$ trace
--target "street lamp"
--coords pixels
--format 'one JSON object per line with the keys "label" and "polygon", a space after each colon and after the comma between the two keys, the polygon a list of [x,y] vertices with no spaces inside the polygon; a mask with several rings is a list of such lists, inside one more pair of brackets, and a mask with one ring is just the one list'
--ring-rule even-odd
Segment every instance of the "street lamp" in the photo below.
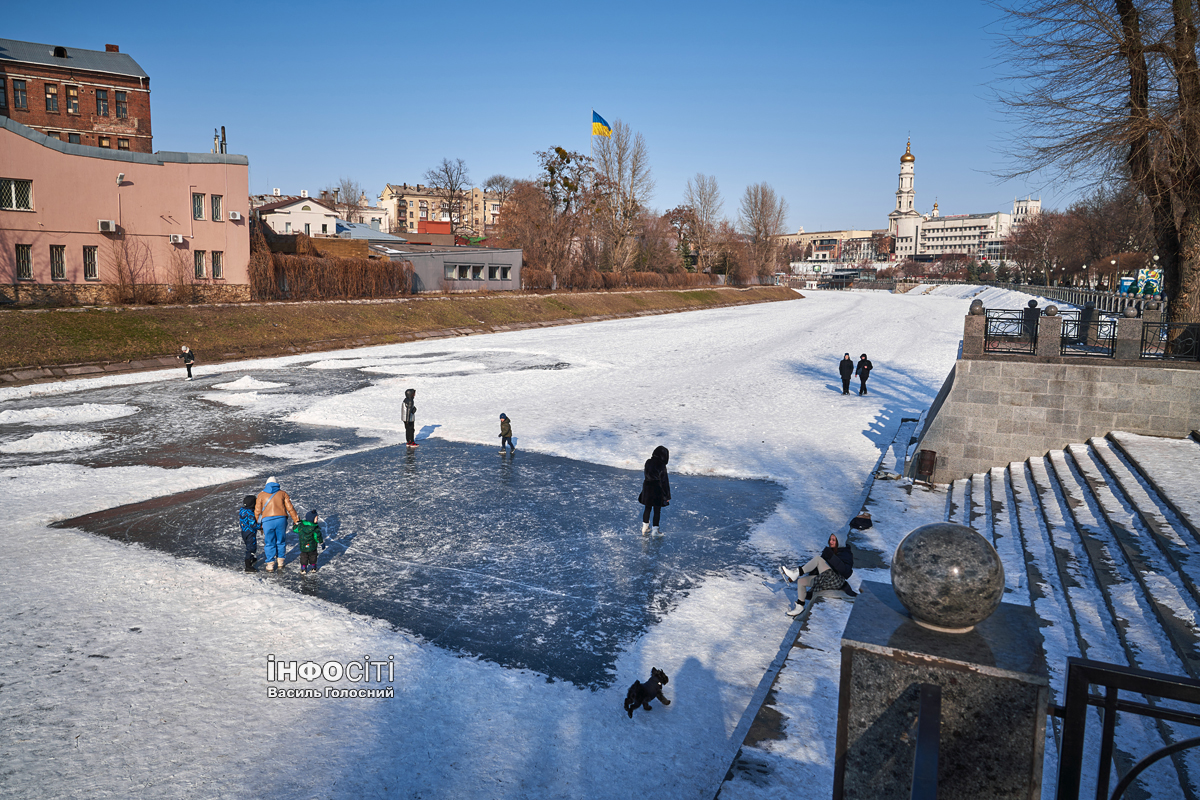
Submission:
{"label": "street lamp", "polygon": [[1119,291],[1120,285],[1120,277],[1117,270],[1118,260],[1113,260],[1110,262],[1113,267],[1113,271],[1111,280],[1112,286],[1109,288],[1114,291]]}
{"label": "street lamp", "polygon": [[1087,271],[1088,267],[1085,263],[1082,267],[1084,277],[1084,281],[1085,289],[1090,289],[1090,284],[1088,280],[1088,275]]}

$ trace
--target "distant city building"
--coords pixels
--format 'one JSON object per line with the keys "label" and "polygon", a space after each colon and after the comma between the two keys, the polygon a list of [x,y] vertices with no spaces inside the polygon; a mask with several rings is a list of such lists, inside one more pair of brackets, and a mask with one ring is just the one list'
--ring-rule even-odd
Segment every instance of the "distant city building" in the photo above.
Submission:
{"label": "distant city building", "polygon": [[289,234],[302,233],[311,237],[337,237],[338,212],[333,206],[324,201],[308,196],[306,191],[300,196],[276,196],[274,201],[254,206],[254,213],[277,234]]}
{"label": "distant city building", "polygon": [[0,39],[0,114],[60,141],[106,149],[145,153],[153,153],[151,121],[149,75],[128,55],[120,53],[118,46],[110,44],[102,51],[4,39]]}
{"label": "distant city building", "polygon": [[388,183],[380,195],[380,206],[388,211],[393,224],[392,233],[403,234],[407,233],[426,232],[423,223],[452,223],[461,219],[460,227],[477,236],[489,236],[492,228],[498,221],[502,202],[500,195],[474,187],[465,193],[465,209],[452,210],[446,200],[432,187],[423,185],[393,184]]}
{"label": "distant city building", "polygon": [[960,256],[976,260],[1000,261],[1006,259],[1005,246],[1013,228],[1041,213],[1041,201],[1030,197],[1014,200],[1012,213],[998,212],[941,216],[937,201],[930,214],[922,214],[915,210],[915,161],[909,141],[902,157],[895,208],[888,214],[888,232],[895,237],[895,259],[902,260],[930,261],[943,256]]}
{"label": "distant city building", "polygon": [[874,259],[873,235],[884,231],[858,230],[842,230],[820,231],[807,233],[801,228],[797,234],[786,234],[776,237],[783,245],[795,244],[800,246],[802,253],[811,245],[812,250],[805,260],[810,261],[857,261]]}

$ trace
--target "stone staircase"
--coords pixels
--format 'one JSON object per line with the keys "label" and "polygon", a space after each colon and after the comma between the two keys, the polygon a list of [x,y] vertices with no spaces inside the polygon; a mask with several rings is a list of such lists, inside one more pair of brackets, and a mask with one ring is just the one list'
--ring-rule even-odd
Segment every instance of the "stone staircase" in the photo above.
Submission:
{"label": "stone staircase", "polygon": [[[1076,656],[1162,673],[1200,679],[1200,438],[1168,439],[1117,432],[954,482],[948,490],[945,519],[973,527],[992,541],[1003,562],[1006,576],[1006,601],[1031,605],[1039,615],[1056,704],[1061,702],[1067,657]],[[1118,713],[1116,760],[1121,774],[1151,752],[1167,744],[1200,735],[1196,728]],[[1130,796],[1200,798],[1200,749],[1190,749],[1158,763]],[[1060,725],[1058,719],[1047,737],[1048,756],[1044,785],[1054,786]],[[1094,778],[1100,728],[1089,725],[1088,741]]]}

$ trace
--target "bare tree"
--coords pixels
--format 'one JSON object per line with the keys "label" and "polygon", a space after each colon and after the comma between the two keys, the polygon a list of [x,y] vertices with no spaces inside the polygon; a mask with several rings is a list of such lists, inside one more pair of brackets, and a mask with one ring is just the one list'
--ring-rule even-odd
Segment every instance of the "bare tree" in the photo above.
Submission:
{"label": "bare tree", "polygon": [[363,195],[363,189],[358,182],[350,178],[341,177],[336,185],[327,186],[320,191],[320,198],[333,207],[339,218],[347,222],[355,223],[363,221],[362,210],[360,200]]}
{"label": "bare tree", "polygon": [[684,199],[693,212],[694,222],[693,236],[698,255],[698,270],[704,272],[711,270],[712,263],[714,235],[722,214],[723,202],[716,177],[697,173],[693,178],[689,179],[685,188]]}
{"label": "bare tree", "polygon": [[490,177],[484,182],[483,187],[484,191],[496,197],[502,205],[507,200],[514,190],[515,182],[513,178],[500,174],[495,174]]}
{"label": "bare tree", "polygon": [[643,136],[618,119],[611,126],[611,137],[601,137],[595,148],[595,167],[598,185],[597,227],[606,247],[608,261],[614,270],[626,271],[633,266],[638,250],[638,230],[644,208],[654,189],[647,148]]}
{"label": "bare tree", "polygon": [[119,235],[111,239],[104,253],[104,263],[107,273],[105,282],[109,284],[109,292],[112,300],[117,303],[136,304],[152,302],[158,299],[157,274],[152,252],[148,243],[140,237],[132,234],[127,230],[122,230]]}
{"label": "bare tree", "polygon": [[452,232],[456,234],[467,230],[467,218],[465,213],[468,203],[468,196],[471,186],[469,171],[462,158],[452,160],[444,158],[439,166],[426,171],[424,178],[442,204],[442,213],[446,215],[451,223]]}
{"label": "bare tree", "polygon": [[1186,0],[1114,0],[1111,4],[1097,0],[994,0],[1010,24],[1004,38],[1010,70],[1011,89],[1000,91],[1000,98],[1024,125],[1017,133],[1013,152],[1021,165],[1010,176],[1054,167],[1073,177],[1105,175],[1122,164],[1149,206],[1155,249],[1162,263],[1171,322],[1200,322],[1200,65],[1197,58],[1197,5]]}
{"label": "bare tree", "polygon": [[750,270],[762,278],[773,273],[775,261],[775,250],[778,245],[777,236],[784,232],[788,204],[766,182],[747,186],[739,208],[738,221],[739,227],[746,240]]}

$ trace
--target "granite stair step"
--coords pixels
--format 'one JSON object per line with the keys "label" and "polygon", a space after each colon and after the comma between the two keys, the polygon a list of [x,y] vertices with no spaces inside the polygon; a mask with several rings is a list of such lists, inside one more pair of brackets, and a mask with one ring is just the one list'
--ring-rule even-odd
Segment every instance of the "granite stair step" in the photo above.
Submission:
{"label": "granite stair step", "polygon": [[992,468],[987,477],[989,488],[988,527],[992,543],[1001,559],[1005,572],[1005,601],[1030,606],[1028,582],[1020,536],[1008,479],[1008,470],[1003,467]]}
{"label": "granite stair step", "polygon": [[1107,436],[1158,494],[1161,501],[1175,513],[1191,535],[1191,546],[1200,546],[1200,492],[1196,491],[1200,469],[1200,444],[1189,438],[1176,439],[1147,436],[1116,431]]}
{"label": "granite stair step", "polygon": [[[1070,445],[1067,450],[1092,496],[1114,548],[1120,550],[1134,579],[1140,584],[1141,594],[1151,605],[1161,628],[1169,639],[1182,672],[1200,679],[1200,606],[1194,584],[1189,587],[1146,528],[1136,511],[1120,491],[1112,485],[1093,448],[1083,445]],[[1156,670],[1175,674],[1179,670],[1168,665]]]}
{"label": "granite stair step", "polygon": [[946,521],[969,526],[969,512],[971,484],[969,477],[953,481],[948,494],[947,502]]}
{"label": "granite stair step", "polygon": [[971,476],[969,487],[969,521],[965,524],[992,540],[991,519],[988,513],[988,496],[990,492],[990,487],[987,473],[977,473]]}

